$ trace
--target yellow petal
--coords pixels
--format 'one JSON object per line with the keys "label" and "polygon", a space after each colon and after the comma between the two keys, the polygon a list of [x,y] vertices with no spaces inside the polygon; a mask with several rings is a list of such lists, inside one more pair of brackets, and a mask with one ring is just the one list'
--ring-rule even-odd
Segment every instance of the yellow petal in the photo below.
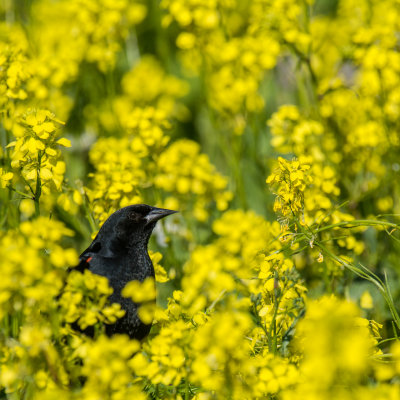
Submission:
{"label": "yellow petal", "polygon": [[36,145],[37,149],[42,150],[46,149],[45,148],[45,147],[44,143],[38,140],[36,140]]}
{"label": "yellow petal", "polygon": [[44,168],[40,170],[40,177],[45,180],[48,180],[52,178],[53,174],[49,169],[45,168]]}
{"label": "yellow petal", "polygon": [[12,172],[8,172],[1,176],[1,179],[7,181],[12,179],[13,178],[13,174]]}
{"label": "yellow petal", "polygon": [[38,122],[37,121],[36,117],[32,114],[31,114],[26,117],[26,122],[27,124],[32,126],[37,125]]}
{"label": "yellow petal", "polygon": [[58,161],[56,165],[53,169],[53,170],[55,174],[64,174],[66,170],[66,166],[65,162],[61,161]]}
{"label": "yellow petal", "polygon": [[31,180],[35,180],[37,175],[37,173],[36,169],[32,169],[26,176],[26,179]]}
{"label": "yellow petal", "polygon": [[60,145],[66,147],[71,147],[71,143],[70,140],[69,140],[65,138],[61,138],[56,142]]}
{"label": "yellow petal", "polygon": [[74,190],[73,195],[73,200],[76,204],[81,205],[83,203],[83,199],[81,194],[76,190]]}
{"label": "yellow petal", "polygon": [[37,151],[36,140],[32,138],[31,137],[27,143],[28,149],[30,153],[35,153]]}
{"label": "yellow petal", "polygon": [[367,309],[372,309],[373,307],[373,299],[371,295],[368,291],[364,291],[361,296],[360,300],[360,304],[362,308]]}
{"label": "yellow petal", "polygon": [[41,123],[40,124],[44,122],[49,113],[47,110],[38,110],[36,114],[37,123]]}
{"label": "yellow petal", "polygon": [[49,133],[43,130],[40,132],[36,134],[42,139],[46,139],[50,136]]}
{"label": "yellow petal", "polygon": [[55,125],[51,122],[46,122],[42,124],[44,131],[51,133],[52,132],[56,130]]}
{"label": "yellow petal", "polygon": [[45,152],[50,156],[56,156],[57,153],[56,150],[53,149],[48,147],[49,148],[46,148]]}

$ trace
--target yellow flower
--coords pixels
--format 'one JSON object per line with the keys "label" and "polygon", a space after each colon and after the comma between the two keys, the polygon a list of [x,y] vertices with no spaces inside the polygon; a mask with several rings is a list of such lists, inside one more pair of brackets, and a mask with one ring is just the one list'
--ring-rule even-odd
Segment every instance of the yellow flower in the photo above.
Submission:
{"label": "yellow flower", "polygon": [[364,291],[361,296],[360,301],[360,306],[364,309],[372,309],[374,305],[373,303],[373,299],[369,291]]}
{"label": "yellow flower", "polygon": [[127,284],[122,291],[122,295],[125,297],[130,297],[135,302],[140,303],[155,300],[156,296],[155,285],[154,278],[148,277],[142,282],[136,281],[132,281]]}
{"label": "yellow flower", "polygon": [[5,188],[10,182],[13,178],[14,174],[11,172],[7,172],[2,170],[4,169],[0,167],[0,184],[2,188]]}
{"label": "yellow flower", "polygon": [[228,206],[227,205],[232,196],[230,192],[226,190],[227,184],[227,180],[218,173],[205,154],[200,154],[200,146],[195,142],[186,139],[174,142],[161,154],[158,163],[158,170],[155,180],[155,186],[160,188],[174,196],[177,202],[177,208],[183,211],[189,204],[194,203],[194,214],[197,219],[204,220],[208,217],[207,209],[209,204],[214,202],[216,198],[221,211]]}

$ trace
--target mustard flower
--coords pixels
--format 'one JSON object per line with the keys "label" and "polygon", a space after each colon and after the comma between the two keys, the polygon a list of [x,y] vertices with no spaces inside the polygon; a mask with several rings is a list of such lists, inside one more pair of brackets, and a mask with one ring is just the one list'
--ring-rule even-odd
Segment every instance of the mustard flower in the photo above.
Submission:
{"label": "mustard flower", "polygon": [[[197,219],[203,221],[208,217],[207,209],[209,204],[215,202],[218,210],[225,210],[232,195],[227,189],[227,179],[218,173],[205,154],[200,153],[200,147],[196,142],[185,139],[172,143],[160,156],[158,162],[158,170],[155,180],[155,186],[162,189],[177,200],[176,207],[182,211],[192,203],[194,203],[192,211]],[[188,195],[194,200],[188,202]]]}
{"label": "mustard flower", "polygon": [[13,147],[11,166],[17,171],[22,180],[27,184],[33,195],[38,200],[42,191],[47,194],[52,190],[56,190],[60,191],[65,171],[65,164],[61,159],[61,153],[58,146],[67,147],[71,146],[69,139],[63,138],[58,138],[57,129],[62,122],[58,121],[53,114],[46,110],[29,110],[22,119],[21,124],[25,125],[25,130],[18,136],[16,141],[9,143],[7,147]]}

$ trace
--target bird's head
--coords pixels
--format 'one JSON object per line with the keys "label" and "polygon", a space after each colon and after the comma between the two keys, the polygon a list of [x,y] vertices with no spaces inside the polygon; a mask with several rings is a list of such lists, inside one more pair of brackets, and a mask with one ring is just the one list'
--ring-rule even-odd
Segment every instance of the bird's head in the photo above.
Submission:
{"label": "bird's head", "polygon": [[138,204],[125,207],[113,213],[103,224],[93,244],[99,242],[101,246],[100,252],[105,256],[114,256],[128,248],[140,245],[147,246],[151,234],[158,220],[178,211],[171,210],[154,207],[144,204]]}

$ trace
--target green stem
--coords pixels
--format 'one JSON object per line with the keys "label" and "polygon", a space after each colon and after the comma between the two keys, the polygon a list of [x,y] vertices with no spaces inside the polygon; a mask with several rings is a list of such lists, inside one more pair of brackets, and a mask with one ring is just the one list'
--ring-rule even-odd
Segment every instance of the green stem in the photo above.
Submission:
{"label": "green stem", "polygon": [[15,192],[20,195],[27,199],[34,200],[31,196],[16,189],[11,186],[8,186],[8,189]]}
{"label": "green stem", "polygon": [[353,228],[363,226],[385,226],[390,227],[395,229],[399,229],[400,225],[384,221],[368,220],[355,220],[351,221],[344,221],[334,224],[327,225],[321,228],[316,229],[315,232],[316,233],[335,228],[345,227],[346,228]]}
{"label": "green stem", "polygon": [[38,217],[40,214],[40,209],[39,200],[42,192],[41,187],[40,171],[41,165],[41,159],[42,155],[39,151],[38,158],[37,175],[36,184],[36,188],[34,197],[35,205],[35,217]]}
{"label": "green stem", "polygon": [[[320,249],[323,253],[338,263],[358,276],[374,284],[379,290],[386,302],[392,315],[394,321],[398,329],[400,330],[400,317],[395,307],[393,298],[391,294],[386,275],[385,276],[385,283],[375,274],[366,267],[360,264],[360,268],[344,260],[333,253],[320,241],[316,240],[316,237],[318,233],[331,229],[338,228],[348,228],[364,226],[383,226],[395,229],[399,229],[399,225],[385,221],[367,220],[362,220],[344,221],[334,224],[327,225],[321,228],[318,228],[313,231],[309,226],[303,227],[294,216],[297,227],[301,232],[293,242],[299,241],[306,239],[309,241],[313,241],[314,245]],[[305,232],[305,227],[309,232],[310,233]]]}
{"label": "green stem", "polygon": [[188,380],[186,378],[185,385],[185,400],[189,400],[190,396],[190,389]]}
{"label": "green stem", "polygon": [[85,212],[86,217],[89,223],[92,232],[96,232],[99,229],[94,218],[89,206],[90,202],[86,194],[86,192],[84,198],[84,203],[83,205]]}
{"label": "green stem", "polygon": [[268,337],[269,351],[274,353],[275,355],[277,352],[277,347],[276,326],[276,319],[281,299],[280,295],[282,292],[279,287],[280,286],[275,287],[279,283],[277,271],[274,272],[274,308],[272,320],[270,326],[268,330]]}
{"label": "green stem", "polygon": [[352,264],[345,261],[328,250],[325,246],[318,242],[315,242],[315,246],[319,247],[324,253],[337,262],[346,268],[362,278],[367,280],[375,285],[378,289],[382,295],[386,302],[392,315],[392,317],[398,329],[400,330],[400,317],[395,307],[393,299],[391,295],[390,289],[387,284],[387,279],[385,284],[380,278],[367,268],[363,266],[359,268]]}

